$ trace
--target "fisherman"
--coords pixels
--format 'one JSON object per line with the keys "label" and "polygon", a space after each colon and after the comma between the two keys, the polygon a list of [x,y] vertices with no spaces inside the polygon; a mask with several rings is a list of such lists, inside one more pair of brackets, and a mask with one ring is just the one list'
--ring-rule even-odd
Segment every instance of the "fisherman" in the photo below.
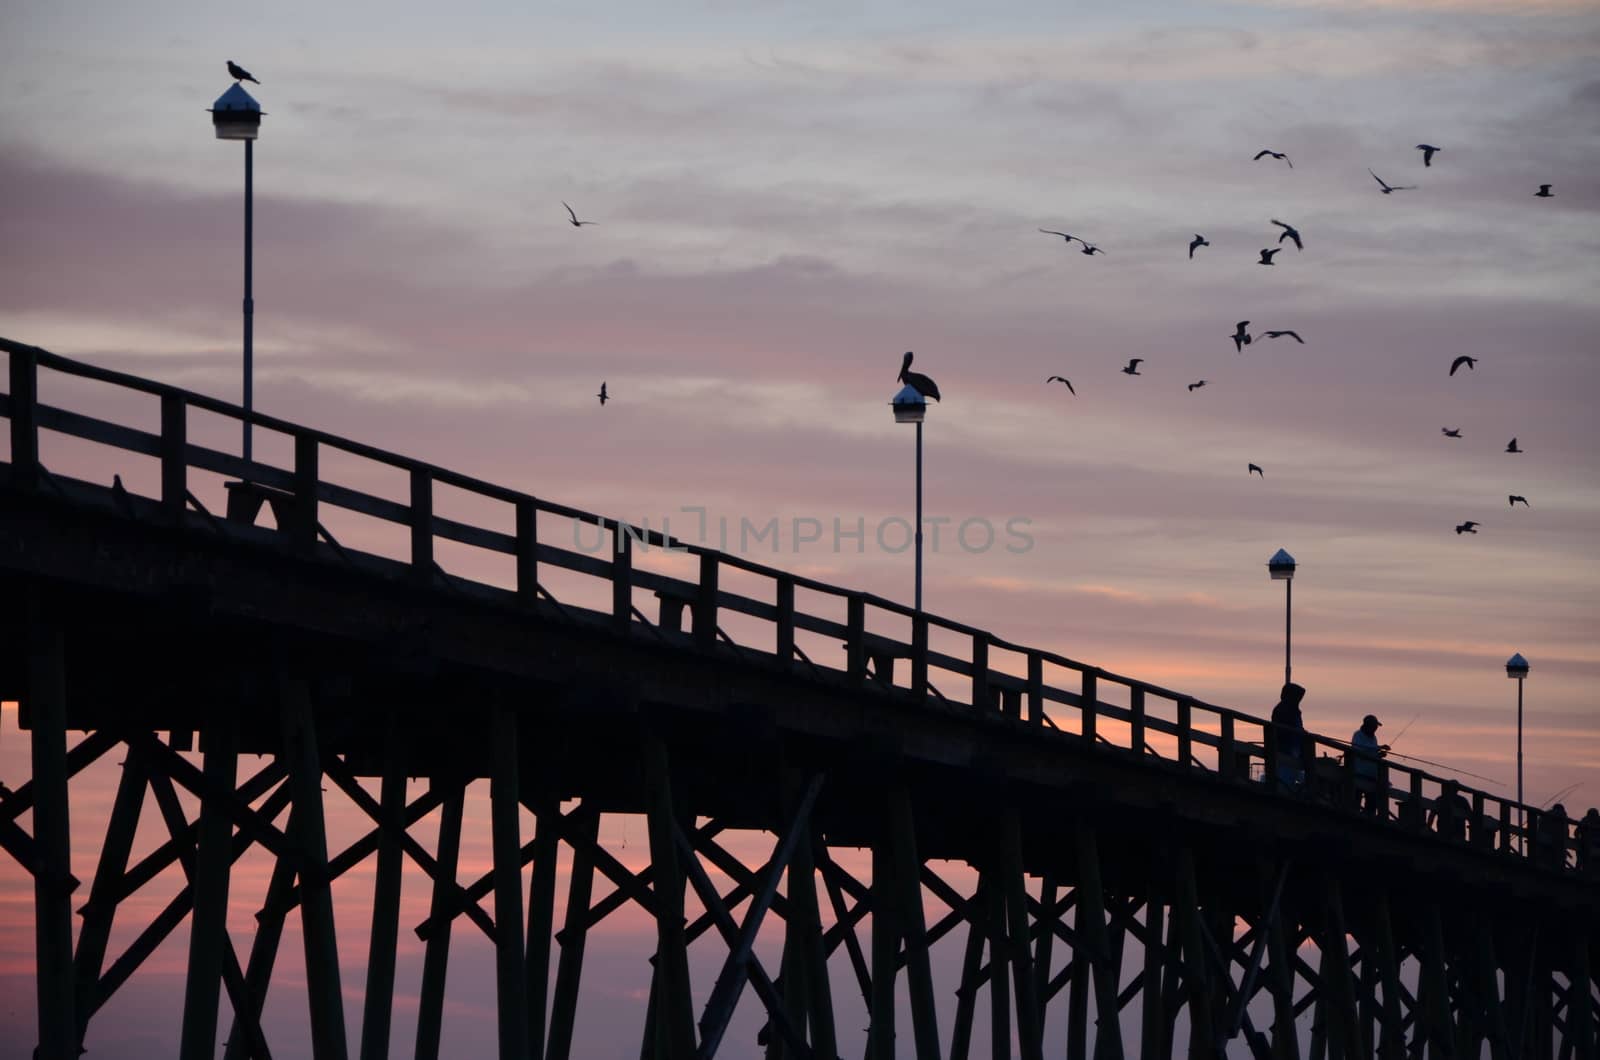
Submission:
{"label": "fisherman", "polygon": [[1303,779],[1302,749],[1304,740],[1304,725],[1300,705],[1306,692],[1303,686],[1290,682],[1282,686],[1279,702],[1274,707],[1271,715],[1276,741],[1277,762],[1276,779],[1284,790],[1296,790]]}
{"label": "fisherman", "polygon": [[1434,804],[1435,829],[1442,838],[1461,841],[1467,838],[1467,824],[1472,812],[1470,805],[1460,791],[1459,781],[1446,780]]}
{"label": "fisherman", "polygon": [[1568,815],[1563,803],[1557,802],[1539,818],[1535,839],[1536,861],[1545,867],[1567,868]]}
{"label": "fisherman", "polygon": [[1357,795],[1363,812],[1375,816],[1381,813],[1387,801],[1381,758],[1389,751],[1389,745],[1379,745],[1375,730],[1383,724],[1371,713],[1363,718],[1361,727],[1352,735],[1350,751]]}
{"label": "fisherman", "polygon": [[1579,822],[1578,831],[1577,868],[1586,875],[1600,877],[1600,809],[1591,806]]}

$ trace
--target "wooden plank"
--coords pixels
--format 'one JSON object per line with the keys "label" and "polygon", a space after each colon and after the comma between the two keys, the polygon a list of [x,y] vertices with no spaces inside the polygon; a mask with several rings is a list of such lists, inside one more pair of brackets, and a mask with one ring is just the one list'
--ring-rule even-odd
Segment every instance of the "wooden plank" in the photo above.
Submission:
{"label": "wooden plank", "polygon": [[632,613],[633,580],[632,557],[632,542],[630,536],[623,531],[622,524],[618,523],[613,528],[614,549],[610,565],[610,578],[612,593],[612,605],[611,616],[614,630],[622,636],[627,636],[633,620]]}
{"label": "wooden plank", "polygon": [[537,503],[531,498],[521,498],[515,504],[515,539],[516,589],[518,597],[529,604],[536,599],[538,583]]}
{"label": "wooden plank", "polygon": [[311,551],[316,546],[320,515],[318,497],[319,459],[318,443],[314,437],[298,433],[295,437],[294,464],[294,498],[291,506],[292,518],[290,525],[279,528],[287,531],[294,546],[304,551]]}
{"label": "wooden plank", "polygon": [[986,936],[986,916],[992,884],[988,873],[980,871],[974,895],[968,905],[967,935],[957,992],[957,1005],[953,1022],[949,1060],[968,1060],[977,993],[984,979],[978,974]]}
{"label": "wooden plank", "polygon": [[160,478],[160,496],[163,515],[173,522],[181,522],[187,505],[187,467],[185,459],[186,441],[186,406],[181,394],[167,394],[162,396],[160,410],[161,431]]}
{"label": "wooden plank", "polygon": [[1029,723],[1043,727],[1045,713],[1043,691],[1043,658],[1037,651],[1030,651],[1027,656],[1028,664],[1027,690],[1028,702],[1028,719]]}
{"label": "wooden plank", "polygon": [[204,774],[212,797],[202,797],[192,880],[194,907],[190,922],[187,972],[185,982],[180,1057],[184,1060],[207,1060],[216,1053],[219,994],[222,979],[225,950],[230,943],[226,924],[230,877],[232,834],[230,817],[219,796],[221,792],[232,793],[236,788],[238,748],[237,714],[231,710],[217,711],[205,726]]}
{"label": "wooden plank", "polygon": [[[928,615],[919,611],[912,619],[912,642],[911,647],[909,684],[912,695],[919,700],[928,694],[929,652],[929,632]],[[889,684],[893,684],[892,670],[883,676]]]}
{"label": "wooden plank", "polygon": [[[235,1012],[224,1052],[224,1060],[246,1060],[250,1052],[250,1038],[245,1028],[258,1026],[276,959],[286,914],[281,911],[293,882],[295,872],[292,860],[280,857],[274,859],[263,908],[256,916],[257,925],[244,975],[244,992],[247,999],[243,1011]],[[286,832],[292,836],[295,828],[291,819]]]}
{"label": "wooden plank", "polygon": [[697,645],[704,651],[717,643],[719,566],[717,553],[705,552],[700,555],[699,579],[694,604],[693,635]]}
{"label": "wooden plank", "polygon": [[776,630],[775,653],[782,665],[786,666],[794,660],[795,628],[795,583],[793,577],[785,576],[779,578],[776,583]]}
{"label": "wooden plank", "polygon": [[574,821],[574,837],[581,841],[574,845],[563,931],[557,936],[560,946],[555,987],[551,1005],[550,1028],[545,1050],[546,1060],[567,1060],[570,1051],[587,934],[587,918],[594,877],[594,862],[591,849],[598,833],[600,813],[586,806],[580,806],[581,813]]}
{"label": "wooden plank", "polygon": [[1146,752],[1147,736],[1147,721],[1145,693],[1143,688],[1135,687],[1130,690],[1130,748],[1137,756],[1142,758]]}
{"label": "wooden plank", "polygon": [[437,925],[426,939],[420,990],[415,1053],[417,1060],[438,1060],[442,1024],[442,1015],[454,905],[465,792],[465,783],[434,777],[431,791],[442,803],[429,919]]}
{"label": "wooden plank", "polygon": [[557,853],[558,841],[556,820],[560,815],[559,802],[552,796],[542,796],[534,801],[536,818],[532,873],[528,900],[526,958],[526,982],[527,1042],[532,1060],[542,1060],[545,1048],[546,1014],[549,997],[549,959],[554,927],[554,900],[557,881]]}
{"label": "wooden plank", "polygon": [[815,884],[816,870],[814,852],[817,831],[808,820],[800,834],[788,871],[788,891],[792,913],[788,921],[788,930],[796,940],[800,967],[804,970],[812,1045],[815,1055],[826,1058],[838,1056],[837,1037],[828,969]]}
{"label": "wooden plank", "polygon": [[1162,940],[1164,910],[1161,902],[1152,897],[1145,902],[1143,953],[1142,1001],[1140,1034],[1140,1060],[1159,1060],[1171,1054],[1162,1047],[1167,1028],[1163,1008],[1163,992],[1161,986],[1161,970],[1166,956]]}
{"label": "wooden plank", "polygon": [[1075,826],[1079,894],[1077,919],[1081,939],[1086,945],[1079,948],[1080,957],[1087,951],[1092,970],[1097,1015],[1095,1060],[1121,1060],[1123,1055],[1118,1000],[1118,985],[1112,963],[1105,919],[1106,911],[1097,838],[1091,826],[1081,820]]}
{"label": "wooden plank", "polygon": [[900,892],[898,921],[904,936],[915,1049],[918,1056],[937,1057],[942,1055],[940,1044],[920,881],[922,862],[918,852],[914,817],[909,794],[903,785],[895,785],[888,794],[889,842],[894,865],[893,876]]}
{"label": "wooden plank", "polygon": [[1098,725],[1098,674],[1092,670],[1084,670],[1081,675],[1081,734],[1086,743],[1092,745],[1096,742]]}
{"label": "wooden plank", "polygon": [[[30,751],[35,798],[33,826],[37,862],[33,881],[38,1033],[41,1057],[75,1058],[78,1046],[72,957],[73,933],[70,880],[70,833],[66,751],[66,677],[64,633],[61,621],[45,606],[40,589],[29,588],[24,601],[27,656],[23,703],[32,716]],[[13,394],[32,385],[32,363],[21,358],[27,372],[19,378],[18,359],[12,361]],[[32,436],[21,438],[25,455]],[[24,389],[22,404],[27,405],[29,391]],[[14,428],[13,445],[19,440]]]}
{"label": "wooden plank", "polygon": [[434,568],[433,478],[425,469],[414,469],[410,476],[410,509],[408,515],[411,545],[410,552],[410,562],[416,576],[431,582]]}
{"label": "wooden plank", "polygon": [[872,912],[871,935],[871,988],[867,1053],[868,1060],[895,1060],[895,979],[900,938],[893,880],[893,860],[886,837],[881,835],[875,838],[871,851],[872,874],[871,889]]}
{"label": "wooden plank", "polygon": [[678,814],[666,748],[657,737],[645,737],[643,772],[651,864],[654,871],[655,924],[657,940],[654,965],[657,995],[654,1029],[657,1055],[664,1057],[689,1057],[695,1050],[694,1022],[684,926],[684,875],[673,836]]}
{"label": "wooden plank", "polygon": [[1193,760],[1193,745],[1195,737],[1192,721],[1193,701],[1187,697],[1182,697],[1177,700],[1176,710],[1177,728],[1177,754],[1179,764],[1186,769],[1190,767]]}
{"label": "wooden plank", "polygon": [[125,874],[144,800],[146,776],[131,748],[124,762],[90,892],[89,900],[80,912],[82,919],[74,962],[75,990],[74,1012],[80,1043],[89,1020],[93,995],[99,979],[118,901],[114,898],[114,890]]}
{"label": "wooden plank", "polygon": [[490,805],[495,903],[495,948],[498,1044],[500,1060],[524,1060],[527,1054],[526,971],[524,960],[521,882],[520,833],[519,733],[516,714],[504,702],[491,704],[491,762]]}
{"label": "wooden plank", "polygon": [[[1017,1014],[1018,1051],[1023,1060],[1042,1060],[1042,1039],[1039,1015],[1041,1001],[1035,993],[1029,946],[1028,911],[1020,819],[1016,810],[1007,810],[1001,823],[1004,895],[1009,935],[1008,947],[1011,962]],[[993,978],[1004,978],[1003,969],[995,968]]]}
{"label": "wooden plank", "polygon": [[973,668],[971,701],[975,708],[987,710],[991,702],[991,689],[989,667],[989,639],[987,634],[977,634],[972,637],[972,668]]}
{"label": "wooden plank", "polygon": [[37,354],[31,350],[8,348],[9,366],[8,414],[10,422],[10,483],[18,489],[32,489],[37,485],[38,453],[38,429]]}

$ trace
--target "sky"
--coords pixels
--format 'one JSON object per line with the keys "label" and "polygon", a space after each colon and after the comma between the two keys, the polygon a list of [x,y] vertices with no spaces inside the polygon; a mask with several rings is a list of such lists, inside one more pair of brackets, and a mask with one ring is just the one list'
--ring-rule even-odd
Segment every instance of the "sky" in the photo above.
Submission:
{"label": "sky", "polygon": [[[261,410],[593,511],[692,532],[779,520],[780,538],[744,543],[754,559],[910,602],[913,570],[900,525],[913,508],[913,435],[887,409],[904,350],[942,389],[924,427],[926,512],[950,520],[924,559],[927,610],[1240,710],[1267,713],[1282,677],[1284,594],[1264,565],[1280,546],[1295,555],[1293,664],[1309,728],[1344,738],[1372,711],[1400,750],[1515,792],[1516,696],[1502,665],[1514,651],[1530,659],[1523,738],[1528,801],[1600,804],[1599,615],[1600,436],[1591,407],[1600,392],[1600,5],[1566,0],[1258,0],[1236,3],[625,3],[147,4],[12,0],[0,26],[0,335],[232,400],[240,393],[242,149],[214,139],[206,109],[227,86],[226,59],[252,70],[265,116],[255,152],[255,402]],[[94,481],[155,479],[47,439],[45,462]],[[1306,243],[1258,266],[1275,218],[1295,225]],[[0,868],[7,915],[27,914],[24,881],[9,862]],[[0,931],[0,962],[25,967],[31,931]],[[1235,322],[1301,334],[1233,350]],[[3,779],[27,770],[22,740],[0,738]],[[1039,227],[1081,235],[1106,251],[1088,258]],[[351,525],[346,545],[394,547],[372,529]],[[796,544],[796,520],[817,520],[822,540]],[[1384,196],[1368,172],[1415,189]],[[151,426],[153,408],[112,410]],[[835,546],[833,524],[867,531]],[[594,226],[568,225],[563,200]],[[1425,169],[1418,142],[1442,148]]]}

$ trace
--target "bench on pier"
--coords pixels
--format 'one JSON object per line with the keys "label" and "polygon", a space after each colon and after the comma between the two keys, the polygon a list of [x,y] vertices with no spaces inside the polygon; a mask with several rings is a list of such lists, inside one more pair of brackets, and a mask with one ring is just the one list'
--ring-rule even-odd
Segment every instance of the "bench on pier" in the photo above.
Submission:
{"label": "bench on pier", "polygon": [[230,481],[225,484],[227,495],[226,517],[229,521],[254,524],[263,504],[269,505],[277,526],[282,529],[292,525],[297,498],[294,493],[248,481]]}

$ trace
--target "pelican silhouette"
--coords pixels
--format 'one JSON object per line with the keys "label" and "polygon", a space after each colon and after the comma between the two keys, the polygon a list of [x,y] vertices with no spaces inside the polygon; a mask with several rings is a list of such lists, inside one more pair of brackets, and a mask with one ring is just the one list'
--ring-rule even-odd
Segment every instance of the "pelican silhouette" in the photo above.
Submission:
{"label": "pelican silhouette", "polygon": [[1260,259],[1257,264],[1269,266],[1273,265],[1273,256],[1280,251],[1281,248],[1263,248],[1260,252]]}
{"label": "pelican silhouette", "polygon": [[930,398],[935,401],[940,401],[939,389],[933,380],[927,376],[910,370],[913,359],[913,352],[908,351],[904,355],[902,365],[897,380],[910,386],[925,398]]}
{"label": "pelican silhouette", "polygon": [[1508,444],[1505,450],[1508,453],[1521,453],[1525,451],[1518,447],[1518,439],[1514,436]]}
{"label": "pelican silhouette", "polygon": [[1202,379],[1187,386],[1187,390],[1191,392],[1208,384],[1207,381]]}
{"label": "pelican silhouette", "polygon": [[609,399],[606,383],[603,381],[599,392],[597,396],[600,404],[602,408]]}
{"label": "pelican silhouette", "polygon": [[260,84],[249,72],[229,59],[226,64],[229,75],[237,81],[249,81],[253,83]]}
{"label": "pelican silhouette", "polygon": [[1264,478],[1264,471],[1260,466],[1253,463],[1247,463],[1247,475],[1250,473],[1255,473],[1259,476]]}
{"label": "pelican silhouette", "polygon": [[1142,374],[1138,370],[1138,365],[1142,363],[1144,358],[1131,358],[1127,366],[1121,369],[1122,372],[1129,375],[1138,375]]}
{"label": "pelican silhouette", "polygon": [[1292,337],[1297,343],[1304,344],[1304,340],[1300,337],[1296,331],[1290,330],[1268,330],[1263,333],[1265,338],[1276,338],[1284,336]]}
{"label": "pelican silhouette", "polygon": [[1508,495],[1508,506],[1513,507],[1517,502],[1521,502],[1525,506],[1530,506],[1526,498],[1520,495]]}
{"label": "pelican silhouette", "polygon": [[1303,244],[1301,236],[1297,229],[1286,223],[1272,218],[1270,223],[1284,229],[1279,238],[1279,244],[1285,239],[1291,239],[1298,250],[1303,250]]}
{"label": "pelican silhouette", "polygon": [[1209,241],[1200,234],[1196,233],[1194,239],[1190,242],[1188,250],[1188,257],[1192,260],[1195,251],[1198,247],[1211,245]]}
{"label": "pelican silhouette", "polygon": [[1463,533],[1477,533],[1477,528],[1480,524],[1475,521],[1468,520],[1460,524],[1455,527],[1455,532],[1459,535]]}
{"label": "pelican silhouette", "polygon": [[1252,337],[1247,333],[1246,329],[1250,321],[1246,320],[1237,323],[1236,327],[1236,331],[1231,337],[1235,343],[1236,347],[1236,352],[1242,352],[1242,346],[1252,343]]}
{"label": "pelican silhouette", "polygon": [[1389,185],[1373,171],[1369,167],[1369,172],[1380,185],[1383,194],[1389,194],[1395,191],[1404,190],[1413,190],[1418,186],[1393,186]]}
{"label": "pelican silhouette", "polygon": [[580,221],[577,217],[572,207],[563,200],[563,205],[567,210],[571,219],[570,222],[572,226],[577,227],[585,225],[594,225],[598,222],[586,221]]}
{"label": "pelican silhouette", "polygon": [[1475,370],[1476,358],[1466,355],[1460,355],[1453,360],[1449,373],[1453,377],[1458,369],[1464,365],[1470,370]]}
{"label": "pelican silhouette", "polygon": [[1431,159],[1435,153],[1441,150],[1441,148],[1426,144],[1417,144],[1416,149],[1424,152],[1424,163],[1425,167],[1431,167]]}
{"label": "pelican silhouette", "polygon": [[1263,149],[1254,156],[1253,160],[1259,160],[1265,157],[1269,156],[1275,159],[1284,161],[1291,168],[1293,168],[1292,163],[1286,154],[1268,149]]}
{"label": "pelican silhouette", "polygon": [[1462,438],[1461,429],[1441,428],[1443,436],[1453,438]]}
{"label": "pelican silhouette", "polygon": [[1541,184],[1538,191],[1535,193],[1535,197],[1542,197],[1546,198],[1553,197],[1551,190],[1553,185],[1549,184]]}
{"label": "pelican silhouette", "polygon": [[1075,390],[1069,380],[1064,377],[1057,375],[1052,375],[1046,379],[1047,383],[1058,381],[1064,384],[1069,391],[1075,396]]}

